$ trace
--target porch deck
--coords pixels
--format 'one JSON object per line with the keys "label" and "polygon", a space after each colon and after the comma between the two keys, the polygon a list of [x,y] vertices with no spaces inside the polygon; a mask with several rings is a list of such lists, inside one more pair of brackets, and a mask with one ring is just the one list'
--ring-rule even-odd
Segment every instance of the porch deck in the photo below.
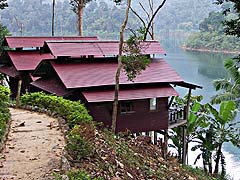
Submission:
{"label": "porch deck", "polygon": [[186,114],[187,110],[186,112],[186,106],[181,107],[174,105],[173,106],[169,108],[169,129],[175,128],[176,127],[181,126],[187,123]]}

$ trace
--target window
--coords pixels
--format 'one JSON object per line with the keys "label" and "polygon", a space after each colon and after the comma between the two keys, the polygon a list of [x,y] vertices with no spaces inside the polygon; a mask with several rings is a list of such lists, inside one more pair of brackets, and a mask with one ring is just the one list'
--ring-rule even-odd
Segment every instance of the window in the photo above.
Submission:
{"label": "window", "polygon": [[155,98],[151,98],[150,101],[150,111],[156,111],[157,109],[157,99]]}
{"label": "window", "polygon": [[129,101],[123,101],[125,102],[121,102],[121,113],[124,113],[133,112],[133,102]]}

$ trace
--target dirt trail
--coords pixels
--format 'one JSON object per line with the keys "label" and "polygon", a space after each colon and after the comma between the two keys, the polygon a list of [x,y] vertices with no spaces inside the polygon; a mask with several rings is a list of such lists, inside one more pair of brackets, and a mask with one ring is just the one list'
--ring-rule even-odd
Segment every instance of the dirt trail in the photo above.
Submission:
{"label": "dirt trail", "polygon": [[61,160],[61,156],[63,152],[63,148],[65,144],[64,137],[59,128],[57,120],[46,115],[33,112],[25,110],[17,109],[10,109],[12,117],[11,128],[6,145],[6,147],[0,155],[0,180],[14,179],[31,180],[51,179],[52,172],[59,170]]}

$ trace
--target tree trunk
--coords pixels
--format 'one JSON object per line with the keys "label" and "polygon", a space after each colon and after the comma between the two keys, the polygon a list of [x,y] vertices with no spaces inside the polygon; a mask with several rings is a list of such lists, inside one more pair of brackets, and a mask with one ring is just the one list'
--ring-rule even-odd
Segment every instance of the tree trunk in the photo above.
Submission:
{"label": "tree trunk", "polygon": [[82,25],[83,17],[82,19],[83,15],[83,11],[84,5],[83,4],[83,0],[80,0],[80,2],[78,8],[78,24],[79,36],[82,36],[83,34],[82,29]]}
{"label": "tree trunk", "polygon": [[18,108],[20,104],[20,97],[21,91],[22,81],[23,80],[19,79],[18,84],[17,94],[16,99],[16,107]]}
{"label": "tree trunk", "polygon": [[54,26],[55,12],[55,0],[53,0],[52,5],[52,36],[54,36]]}
{"label": "tree trunk", "polygon": [[119,85],[119,79],[122,67],[122,61],[121,63],[123,47],[124,39],[123,34],[124,36],[124,31],[126,27],[128,20],[129,11],[131,3],[131,0],[128,0],[128,2],[125,14],[125,19],[121,27],[120,32],[119,52],[118,61],[118,66],[115,79],[115,86],[114,101],[113,106],[112,123],[112,132],[115,133],[116,133],[117,116],[118,108],[118,103]]}
{"label": "tree trunk", "polygon": [[219,166],[220,158],[222,153],[221,149],[222,151],[222,143],[220,143],[217,150],[216,154],[215,167],[214,172],[214,176],[217,177],[219,170]]}

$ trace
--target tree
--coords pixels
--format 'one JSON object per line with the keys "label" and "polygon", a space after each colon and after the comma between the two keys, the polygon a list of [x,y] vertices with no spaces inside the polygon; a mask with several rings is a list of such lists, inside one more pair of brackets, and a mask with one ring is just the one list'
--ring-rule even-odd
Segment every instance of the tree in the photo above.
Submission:
{"label": "tree", "polygon": [[228,71],[230,75],[230,78],[228,79],[223,79],[215,80],[214,83],[214,87],[215,87],[217,91],[222,90],[224,91],[212,97],[211,103],[215,103],[219,104],[222,101],[232,100],[236,102],[239,106],[240,104],[240,56],[232,59],[228,59],[225,63],[225,67]]}
{"label": "tree", "polygon": [[[0,22],[0,54],[1,54],[3,49],[2,44],[3,41],[6,35],[9,35],[9,32],[5,26],[3,26]],[[8,3],[7,5],[6,0],[0,0],[0,9],[3,9],[8,6]],[[2,82],[4,78],[4,77],[1,73],[0,76],[0,84],[2,84]]]}
{"label": "tree", "polygon": [[125,13],[125,18],[121,27],[120,32],[119,50],[118,59],[118,65],[116,73],[115,82],[115,86],[114,101],[113,105],[112,122],[112,132],[115,133],[116,133],[117,114],[118,106],[118,102],[119,84],[119,79],[122,67],[122,58],[123,50],[124,36],[124,32],[128,21],[129,11],[131,4],[131,0],[128,0],[127,3],[127,7]]}
{"label": "tree", "polygon": [[[136,31],[131,30],[132,34],[133,33],[126,42],[124,45],[124,41],[123,36],[128,21],[129,11],[131,8],[131,0],[127,0],[127,6],[125,14],[125,18],[121,27],[120,34],[119,49],[118,62],[118,66],[115,78],[115,89],[113,106],[112,121],[112,132],[116,134],[117,113],[118,109],[118,105],[119,83],[119,79],[122,67],[124,70],[128,78],[128,80],[133,81],[133,79],[143,71],[150,63],[150,61],[148,57],[141,54],[142,47],[141,43],[146,40],[149,29],[154,19],[154,18],[161,7],[165,4],[166,0],[163,1],[163,2],[157,9],[146,26],[146,30],[144,26],[144,28],[140,28]],[[121,3],[121,0],[114,0],[115,3]],[[124,51],[125,55],[122,55]]]}
{"label": "tree", "polygon": [[[197,161],[201,155],[203,158],[203,162],[205,171],[207,170],[206,165],[211,165],[208,171],[209,174],[213,174],[217,178],[219,171],[219,167],[221,164],[221,175],[223,178],[226,174],[225,164],[226,164],[224,155],[222,151],[223,144],[226,142],[231,142],[235,146],[240,147],[240,131],[239,122],[234,121],[237,113],[237,109],[236,104],[232,101],[223,101],[220,105],[220,109],[219,111],[209,104],[206,104],[206,108],[208,109],[209,114],[205,114],[206,119],[209,127],[197,129],[197,132],[199,140],[197,145],[192,148],[192,150],[200,149],[203,152],[197,157]],[[212,171],[213,169],[211,161],[214,160],[215,162],[215,167],[213,173]]]}
{"label": "tree", "polygon": [[[212,98],[212,103],[220,103],[221,101],[228,100],[233,100],[237,102],[239,105],[240,99],[240,55],[232,59],[227,60],[225,64],[226,69],[229,71],[231,78],[229,79],[225,79],[217,80],[213,83],[217,91],[219,90],[223,90],[223,93],[221,93],[217,95]],[[233,11],[235,11],[238,15],[238,17],[233,19],[227,20],[224,22],[225,28],[225,33],[229,35],[233,35],[239,38],[240,38],[240,1],[238,0],[217,0],[216,3],[218,4],[222,4],[225,2],[232,2],[233,4]],[[228,8],[224,10],[224,14],[227,15],[231,10],[232,9],[228,7]]]}
{"label": "tree", "polygon": [[[234,35],[235,36],[240,37],[240,1],[238,0],[216,0],[216,4],[220,4],[221,5],[225,3],[226,2],[232,2],[234,6],[233,10],[237,12],[238,14],[238,18],[230,19],[231,20],[226,20],[224,23],[226,27],[225,26],[225,30],[226,34],[230,35]],[[231,8],[227,8],[226,10],[225,8],[224,14],[227,15],[231,10]]]}
{"label": "tree", "polygon": [[[202,128],[207,126],[206,122],[205,121],[205,116],[203,116],[205,112],[205,110],[204,106],[201,102],[203,98],[202,96],[191,96],[190,99],[190,104],[189,113],[187,121],[186,146],[188,150],[189,143],[196,141],[197,136],[196,130],[200,127]],[[183,136],[183,132],[181,127],[175,127],[171,133],[170,131],[170,138],[172,139],[173,143],[174,144],[170,144],[170,147],[172,147],[176,149],[178,153],[178,158],[179,162],[182,162],[183,154],[182,150],[183,148],[183,140],[182,142]],[[174,102],[177,106],[182,107],[186,105],[188,96],[187,95],[183,98],[177,97],[175,97],[175,102]],[[187,156],[188,152],[186,152],[186,156],[185,157]]]}
{"label": "tree", "polygon": [[72,5],[72,10],[77,14],[78,18],[78,26],[79,36],[82,36],[83,34],[82,25],[83,17],[82,19],[83,15],[83,10],[87,3],[88,3],[92,0],[70,0],[70,4]]}

